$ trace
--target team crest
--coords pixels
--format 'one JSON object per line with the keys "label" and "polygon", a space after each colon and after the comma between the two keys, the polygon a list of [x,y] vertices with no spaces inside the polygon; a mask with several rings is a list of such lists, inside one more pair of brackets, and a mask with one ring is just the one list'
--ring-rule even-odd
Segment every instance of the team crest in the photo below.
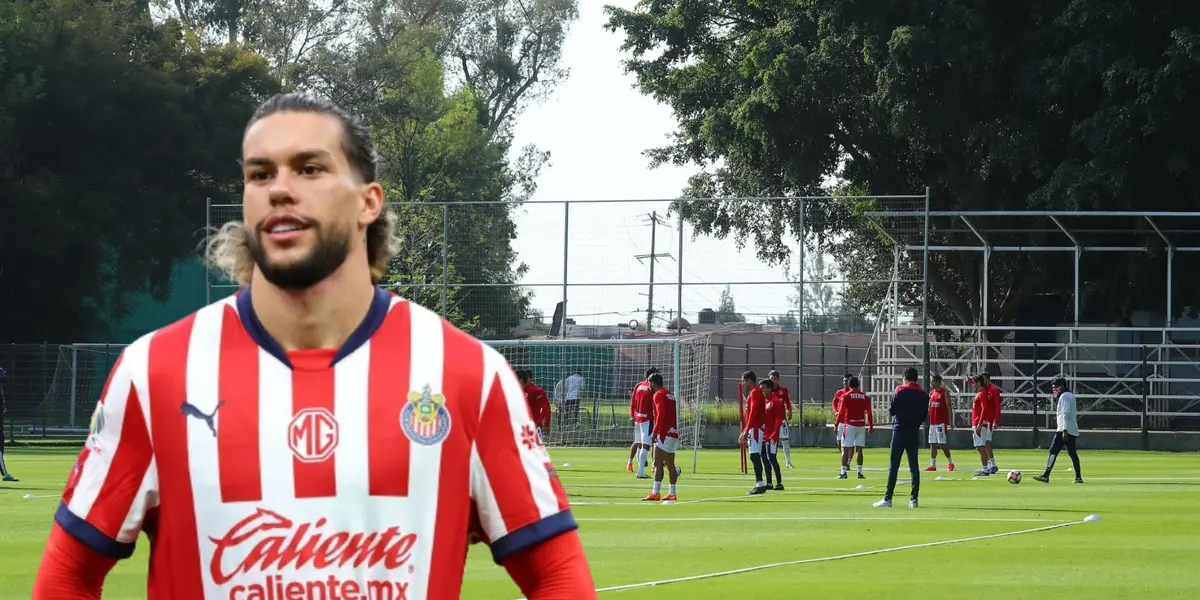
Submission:
{"label": "team crest", "polygon": [[451,428],[451,418],[448,410],[445,406],[445,399],[442,394],[433,392],[428,384],[420,391],[409,392],[408,402],[400,413],[400,424],[403,431],[410,440],[418,444],[429,446],[438,444],[445,440]]}
{"label": "team crest", "polygon": [[95,452],[99,452],[102,450],[99,443],[99,435],[103,430],[105,426],[105,418],[103,410],[103,404],[98,403],[92,415],[89,427],[89,435],[85,446],[89,449]]}

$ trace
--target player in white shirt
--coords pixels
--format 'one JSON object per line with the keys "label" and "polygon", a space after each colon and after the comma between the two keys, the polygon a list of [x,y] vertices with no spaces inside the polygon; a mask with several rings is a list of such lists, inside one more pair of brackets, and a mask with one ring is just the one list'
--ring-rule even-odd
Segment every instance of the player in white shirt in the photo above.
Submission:
{"label": "player in white shirt", "polygon": [[578,415],[580,404],[581,393],[584,380],[577,370],[573,370],[570,376],[566,378],[565,385],[566,389],[564,407],[564,425],[571,424],[577,429],[579,428]]}
{"label": "player in white shirt", "polygon": [[1049,451],[1049,455],[1046,468],[1042,475],[1033,477],[1038,481],[1048,484],[1050,475],[1060,451],[1065,447],[1071,459],[1075,474],[1074,483],[1083,483],[1080,467],[1080,463],[1076,447],[1076,439],[1080,433],[1077,422],[1076,401],[1074,394],[1067,389],[1066,378],[1059,376],[1052,381],[1052,391],[1057,401],[1057,423],[1056,432]]}

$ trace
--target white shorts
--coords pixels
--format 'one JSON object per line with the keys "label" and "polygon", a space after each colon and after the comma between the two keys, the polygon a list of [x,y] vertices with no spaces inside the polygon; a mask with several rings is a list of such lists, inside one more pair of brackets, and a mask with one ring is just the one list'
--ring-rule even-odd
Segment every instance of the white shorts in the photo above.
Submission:
{"label": "white shorts", "polygon": [[680,443],[679,438],[673,437],[665,437],[655,441],[655,447],[656,447],[667,453],[673,454],[678,450]]}
{"label": "white shorts", "polygon": [[843,436],[843,425],[837,424],[834,429],[835,435],[835,441],[839,446],[842,444]]}
{"label": "white shorts", "polygon": [[975,433],[975,428],[972,428],[972,436],[974,447],[981,447],[986,445],[986,443],[992,441],[992,437],[993,431],[991,425],[988,423],[983,423],[981,427],[981,434]]}
{"label": "white shorts", "polygon": [[649,445],[652,443],[650,431],[650,427],[651,423],[648,421],[638,423],[634,423],[634,442],[632,443],[639,444]]}
{"label": "white shorts", "polygon": [[928,443],[931,444],[948,445],[947,438],[946,427],[943,423],[936,425],[930,425],[928,429]]}
{"label": "white shorts", "polygon": [[780,441],[790,441],[790,430],[788,425],[785,421],[781,426],[780,433]]}
{"label": "white shorts", "polygon": [[763,443],[761,447],[761,451],[770,454],[776,454],[778,451],[779,441],[768,441]]}
{"label": "white shorts", "polygon": [[867,427],[863,426],[858,426],[844,425],[842,446],[845,447],[865,447]]}
{"label": "white shorts", "polygon": [[762,442],[764,435],[763,429],[752,429],[746,441],[747,449],[750,453],[760,453],[762,449]]}

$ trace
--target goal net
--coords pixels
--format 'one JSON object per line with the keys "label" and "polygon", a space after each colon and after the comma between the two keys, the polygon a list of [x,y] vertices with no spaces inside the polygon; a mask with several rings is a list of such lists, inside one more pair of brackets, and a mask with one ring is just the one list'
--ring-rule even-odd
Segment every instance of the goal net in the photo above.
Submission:
{"label": "goal net", "polygon": [[36,432],[45,435],[81,436],[86,434],[92,413],[99,400],[109,373],[126,345],[120,344],[84,344],[59,345],[57,362],[53,376],[45,397],[37,408]]}
{"label": "goal net", "polygon": [[569,447],[629,446],[633,440],[633,427],[629,413],[632,388],[641,381],[648,367],[656,367],[676,397],[681,447],[697,449],[702,445],[704,402],[710,395],[709,335],[701,334],[676,338],[613,340],[587,340],[573,339],[490,341],[486,342],[504,355],[513,368],[532,370],[534,382],[547,391],[552,407],[550,432],[543,432],[546,445]]}

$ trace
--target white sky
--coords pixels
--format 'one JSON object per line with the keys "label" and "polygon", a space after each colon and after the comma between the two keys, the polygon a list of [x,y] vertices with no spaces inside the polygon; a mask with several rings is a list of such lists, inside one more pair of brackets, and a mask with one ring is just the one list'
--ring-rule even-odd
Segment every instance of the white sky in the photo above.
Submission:
{"label": "white sky", "polygon": [[[663,200],[632,203],[571,203],[569,224],[568,315],[584,326],[646,321],[649,262],[639,263],[633,256],[650,253],[650,229],[645,214],[655,211],[664,216],[671,199],[676,198],[698,167],[663,166],[651,171],[643,150],[665,144],[676,123],[670,109],[633,89],[634,77],[623,72],[622,34],[605,31],[604,0],[580,0],[580,19],[574,24],[564,46],[563,61],[572,71],[547,100],[526,110],[516,121],[514,150],[531,143],[551,152],[551,164],[541,172],[533,202],[656,199]],[[752,321],[762,321],[766,314],[782,314],[792,308],[787,300],[792,291],[781,266],[768,266],[757,259],[753,246],[739,252],[734,241],[702,238],[692,242],[690,228],[685,229],[683,311],[690,321],[702,307],[716,309],[722,289],[729,283],[738,308]],[[562,297],[564,204],[530,204],[517,210],[518,236],[514,243],[519,259],[531,267],[523,282],[534,286],[534,306],[549,317]],[[655,269],[654,304],[663,317],[677,305],[678,219],[657,228],[656,252],[672,255],[659,261]],[[573,284],[613,282],[642,284],[611,287]],[[606,0],[619,6],[632,7],[637,0]],[[740,285],[736,282],[778,282],[770,285]]]}

